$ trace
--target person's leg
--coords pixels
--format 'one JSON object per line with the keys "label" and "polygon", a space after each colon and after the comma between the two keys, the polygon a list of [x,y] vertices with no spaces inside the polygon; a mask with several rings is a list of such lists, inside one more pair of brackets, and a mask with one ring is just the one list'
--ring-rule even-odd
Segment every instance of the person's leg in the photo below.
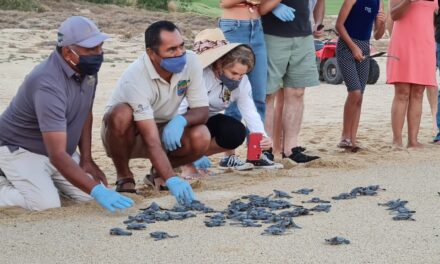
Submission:
{"label": "person's leg", "polygon": [[284,152],[283,146],[284,142],[283,137],[283,132],[282,121],[284,105],[284,95],[283,88],[276,93],[275,100],[274,116],[273,123],[274,121],[273,128],[273,135],[274,149],[273,153],[279,154]]}
{"label": "person's leg", "polygon": [[[90,195],[84,192],[75,186],[70,183],[51,163],[50,166],[53,173],[51,177],[55,185],[58,189],[62,195],[77,202],[86,202],[94,199],[90,196]],[[72,158],[75,162],[79,164],[80,158],[79,154],[75,152],[72,156]],[[92,178],[91,174],[88,176]]]}
{"label": "person's leg", "polygon": [[407,118],[408,126],[408,143],[407,148],[418,148],[424,146],[418,142],[418,136],[420,125],[422,111],[423,97],[425,86],[412,84],[410,90]]}
{"label": "person's leg", "polygon": [[0,147],[0,168],[3,172],[5,176],[0,176],[2,179],[0,185],[0,207],[7,206],[18,206],[26,209],[39,211],[53,208],[61,207],[60,199],[58,192],[50,176],[49,159],[45,156],[33,153],[23,149],[16,150],[11,153],[7,147]]}
{"label": "person's leg", "polygon": [[351,141],[353,145],[353,147],[356,147],[357,143],[357,133],[359,125],[360,119],[361,111],[363,96],[359,89],[358,90],[353,92],[351,102],[352,100],[353,106],[353,111],[354,111],[351,129]]}
{"label": "person's leg", "polygon": [[392,104],[391,113],[391,118],[393,137],[393,145],[400,147],[404,146],[403,145],[402,140],[402,132],[404,124],[408,106],[410,91],[411,85],[407,83],[395,83],[395,92]]}
{"label": "person's leg", "polygon": [[355,90],[349,91],[346,100],[344,107],[343,125],[343,129],[342,133],[341,140],[345,140],[349,139],[351,143],[351,147],[355,146],[356,142],[356,138],[357,130],[359,123],[362,98],[361,89],[357,89]]}
{"label": "person's leg", "polygon": [[[129,166],[130,153],[135,143],[135,125],[133,119],[133,111],[129,105],[125,104],[118,104],[111,109],[104,117],[102,139],[107,152],[111,158],[116,168],[117,180],[120,180],[126,178],[133,178],[133,174],[130,169]],[[121,189],[131,189],[135,188],[134,184],[130,182],[122,184]]]}
{"label": "person's leg", "polygon": [[430,106],[432,122],[432,128],[433,134],[434,136],[437,132],[437,119],[436,119],[438,103],[438,87],[427,87],[426,92],[428,100]]}
{"label": "person's leg", "polygon": [[283,89],[284,93],[284,104],[282,116],[283,138],[283,144],[284,154],[288,157],[291,153],[291,149],[298,146],[299,136],[303,116],[304,106],[304,94],[305,88],[287,88],[289,87]]}

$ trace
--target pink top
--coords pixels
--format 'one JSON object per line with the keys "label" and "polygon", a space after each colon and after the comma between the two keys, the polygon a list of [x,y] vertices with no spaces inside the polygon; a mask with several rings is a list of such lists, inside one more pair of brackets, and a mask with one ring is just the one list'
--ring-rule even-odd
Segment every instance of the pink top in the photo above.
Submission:
{"label": "pink top", "polygon": [[394,21],[394,26],[388,50],[388,55],[393,56],[388,58],[387,65],[387,84],[402,83],[407,83],[418,84],[428,86],[437,86],[436,75],[436,49],[434,35],[434,30],[433,15],[437,7],[437,1],[430,1],[422,0],[411,3],[406,12],[399,20]]}

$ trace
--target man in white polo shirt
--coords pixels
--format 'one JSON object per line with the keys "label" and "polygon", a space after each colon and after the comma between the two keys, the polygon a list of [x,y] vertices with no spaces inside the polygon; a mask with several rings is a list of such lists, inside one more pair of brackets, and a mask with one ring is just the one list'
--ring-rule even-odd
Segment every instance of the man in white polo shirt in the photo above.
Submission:
{"label": "man in white polo shirt", "polygon": [[[129,160],[135,158],[149,158],[152,164],[152,169],[146,180],[158,189],[165,188],[164,183],[180,203],[193,201],[194,197],[190,184],[175,175],[173,168],[185,164],[191,163],[204,155],[210,145],[210,134],[205,124],[208,118],[208,102],[207,93],[202,80],[202,67],[195,54],[185,50],[183,39],[178,28],[170,21],[158,21],[149,26],[145,32],[146,52],[128,67],[119,80],[107,106],[103,122],[102,137],[108,156],[112,158],[116,168],[117,174],[116,190],[120,192],[135,192],[135,182],[129,166]],[[184,115],[176,114],[179,106],[185,97],[191,109]]]}

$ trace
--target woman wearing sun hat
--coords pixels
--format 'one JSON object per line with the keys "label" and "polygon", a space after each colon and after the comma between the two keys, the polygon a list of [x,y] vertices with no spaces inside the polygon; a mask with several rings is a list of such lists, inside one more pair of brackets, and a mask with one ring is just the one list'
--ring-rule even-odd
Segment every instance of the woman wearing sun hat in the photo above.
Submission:
{"label": "woman wearing sun hat", "polygon": [[[255,56],[251,48],[247,45],[236,43],[229,43],[225,38],[222,31],[218,28],[204,30],[196,36],[193,50],[198,56],[204,69],[203,77],[209,100],[209,117],[207,125],[212,137],[211,144],[206,156],[221,152],[230,151],[220,162],[219,167],[224,169],[229,168],[244,170],[254,167],[275,168],[280,166],[270,159],[271,155],[272,140],[267,135],[264,129],[264,125],[258,113],[252,98],[252,87],[246,74],[253,69],[255,62]],[[249,131],[263,134],[263,138],[259,144],[264,151],[260,161],[251,163],[243,161],[232,151],[244,142],[246,135],[246,127],[239,121],[222,113],[232,102],[236,103]],[[193,163],[197,168],[205,168],[210,166],[209,160],[205,157]],[[180,107],[180,112],[185,112],[187,108],[185,100]]]}

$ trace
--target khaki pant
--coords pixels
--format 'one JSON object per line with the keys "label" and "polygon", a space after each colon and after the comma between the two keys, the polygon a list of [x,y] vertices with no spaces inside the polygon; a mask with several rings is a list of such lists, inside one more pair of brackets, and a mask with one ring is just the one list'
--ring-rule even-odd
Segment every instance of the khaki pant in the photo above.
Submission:
{"label": "khaki pant", "polygon": [[[0,168],[7,178],[0,176],[0,207],[13,206],[19,206],[28,209],[38,211],[61,206],[60,201],[59,193],[76,201],[90,201],[92,197],[76,187],[64,178],[50,162],[48,157],[27,151],[21,148],[11,153],[7,146],[0,146]],[[79,155],[76,153],[71,157],[79,164]]]}

